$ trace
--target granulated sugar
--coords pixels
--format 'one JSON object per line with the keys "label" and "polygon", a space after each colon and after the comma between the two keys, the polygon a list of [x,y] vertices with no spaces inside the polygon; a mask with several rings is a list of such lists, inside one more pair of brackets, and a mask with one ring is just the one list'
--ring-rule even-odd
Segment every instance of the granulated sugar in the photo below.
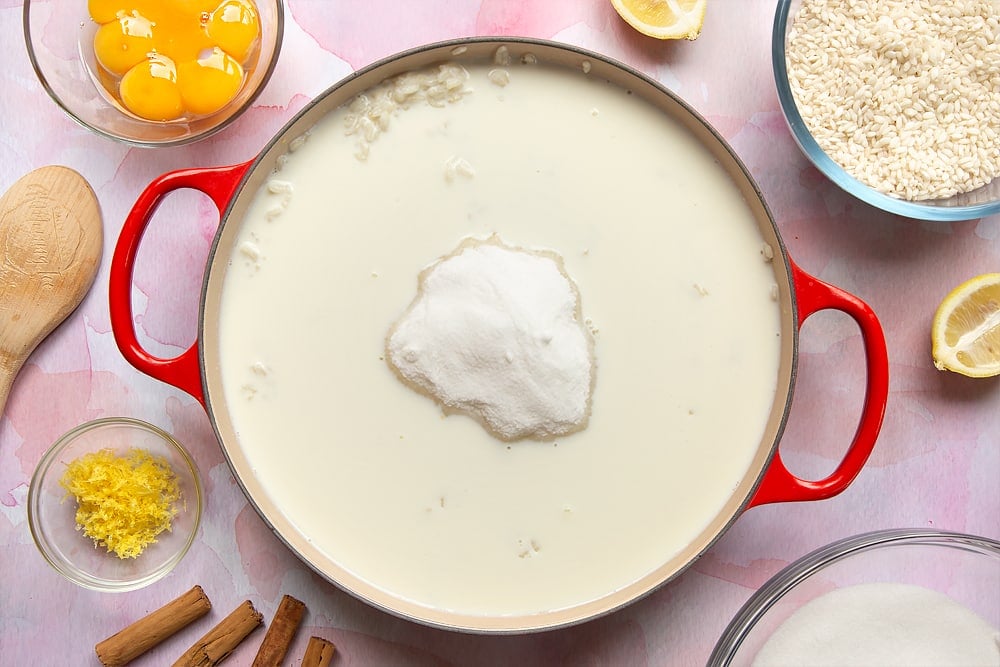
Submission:
{"label": "granulated sugar", "polygon": [[895,583],[874,583],[849,586],[824,594],[801,607],[775,631],[754,659],[753,667],[995,667],[1000,664],[1000,633],[980,616],[941,593],[918,586]]}
{"label": "granulated sugar", "polygon": [[1000,4],[992,0],[803,0],[788,36],[786,60],[790,88],[803,121],[824,151],[855,178],[888,195],[909,200],[943,198],[977,189],[1000,175],[1000,32]]}
{"label": "granulated sugar", "polygon": [[577,288],[566,274],[557,255],[508,247],[494,236],[484,241],[468,240],[420,274],[418,295],[387,335],[387,360],[402,380],[434,398],[447,409],[472,415],[501,440],[554,437],[583,429],[589,416],[593,371],[593,343],[582,319]]}

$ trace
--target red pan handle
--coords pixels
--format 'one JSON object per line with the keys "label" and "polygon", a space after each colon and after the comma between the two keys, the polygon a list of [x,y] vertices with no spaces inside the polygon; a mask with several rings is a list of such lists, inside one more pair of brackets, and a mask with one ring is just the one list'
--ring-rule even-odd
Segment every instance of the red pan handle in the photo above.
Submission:
{"label": "red pan handle", "polygon": [[780,450],[776,450],[758,488],[750,500],[748,507],[777,502],[820,500],[839,494],[855,479],[870,455],[880,430],[887,401],[889,381],[888,358],[885,338],[877,317],[869,306],[856,297],[806,273],[792,262],[791,266],[798,309],[798,328],[811,315],[821,310],[830,309],[840,310],[853,318],[860,328],[865,351],[867,375],[865,399],[859,424],[852,441],[839,465],[828,477],[817,481],[803,480],[790,473],[781,459]]}
{"label": "red pan handle", "polygon": [[205,404],[201,379],[198,346],[197,341],[178,357],[167,359],[154,356],[142,347],[136,336],[132,303],[132,285],[136,256],[142,238],[153,214],[166,195],[178,189],[189,188],[203,192],[214,202],[221,216],[253,161],[223,167],[184,169],[163,174],[150,183],[140,195],[125,220],[112,257],[109,279],[110,322],[116,343],[126,360],[140,371],[183,390]]}

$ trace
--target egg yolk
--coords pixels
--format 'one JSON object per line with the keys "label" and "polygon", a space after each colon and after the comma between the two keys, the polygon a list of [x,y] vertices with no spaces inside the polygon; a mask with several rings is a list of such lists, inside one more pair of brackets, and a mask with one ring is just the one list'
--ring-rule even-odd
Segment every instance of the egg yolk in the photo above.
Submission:
{"label": "egg yolk", "polygon": [[94,39],[95,55],[100,65],[114,74],[121,75],[147,58],[147,54],[153,49],[153,32],[151,22],[142,15],[123,15],[99,27]]}
{"label": "egg yolk", "polygon": [[88,10],[91,17],[98,24],[108,23],[123,15],[130,15],[137,13],[149,19],[152,18],[148,10],[156,4],[156,0],[88,0]]}
{"label": "egg yolk", "polygon": [[154,54],[128,71],[122,78],[119,88],[122,101],[128,109],[137,115],[148,120],[161,121],[176,119],[182,115],[184,111],[180,90],[177,81],[177,69],[172,60],[166,57]]}
{"label": "egg yolk", "polygon": [[88,0],[88,11],[91,18],[97,23],[102,25],[110,22],[117,18],[117,13],[124,10],[121,2],[115,2],[112,0]]}
{"label": "egg yolk", "polygon": [[208,115],[221,109],[233,99],[239,90],[243,80],[243,71],[238,61],[216,46],[208,55],[197,60],[181,63],[178,67],[178,80],[181,99],[186,109],[192,113],[202,115]]}
{"label": "egg yolk", "polygon": [[112,91],[129,111],[145,119],[167,121],[216,113],[234,99],[242,87],[249,62],[254,54],[260,37],[260,23],[257,7],[252,0],[87,0],[91,19],[100,24],[94,39],[95,56],[100,66],[113,77]]}
{"label": "egg yolk", "polygon": [[210,16],[206,29],[207,34],[218,46],[242,62],[249,56],[257,41],[260,31],[259,20],[256,8],[250,0],[224,0]]}
{"label": "egg yolk", "polygon": [[201,28],[200,14],[185,16],[173,16],[160,19],[156,22],[153,40],[155,50],[159,53],[167,55],[179,63],[184,61],[195,60],[204,52],[210,50],[216,45],[203,29],[185,29],[193,25]]}

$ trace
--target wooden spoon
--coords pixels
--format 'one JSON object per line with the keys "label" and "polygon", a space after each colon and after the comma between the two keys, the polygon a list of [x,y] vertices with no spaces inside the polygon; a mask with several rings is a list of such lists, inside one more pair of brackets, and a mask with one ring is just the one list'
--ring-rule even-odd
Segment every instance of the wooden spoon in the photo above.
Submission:
{"label": "wooden spoon", "polygon": [[94,281],[103,249],[103,233],[100,209],[95,194],[84,178],[67,167],[47,166],[28,173],[15,183],[0,199],[0,414],[2,414],[12,383],[23,364],[40,342],[78,306]]}

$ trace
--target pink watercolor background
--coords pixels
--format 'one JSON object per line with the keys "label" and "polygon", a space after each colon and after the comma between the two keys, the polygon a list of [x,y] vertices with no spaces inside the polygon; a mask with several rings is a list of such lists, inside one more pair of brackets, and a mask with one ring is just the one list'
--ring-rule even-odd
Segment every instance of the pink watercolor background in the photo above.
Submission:
{"label": "pink watercolor background", "polygon": [[[620,21],[607,0],[551,0],[531,3],[502,0],[429,0],[425,2],[287,0],[285,46],[273,79],[252,110],[223,133],[193,146],[159,150],[132,149],[92,135],[61,113],[35,80],[22,45],[20,0],[0,0],[0,185],[4,190],[31,168],[62,163],[83,173],[98,193],[105,219],[105,259],[109,258],[123,219],[141,189],[154,177],[173,168],[235,163],[250,158],[308,101],[352,70],[403,49],[438,40],[473,35],[516,35],[554,39],[599,51],[653,76],[682,96],[720,130],[747,164],[768,202],[790,252],[804,269],[865,299],[881,317],[889,347],[892,383],[883,432],[870,462],[847,492],[826,502],[758,507],[744,515],[688,572],[653,595],[608,617],[574,628],[532,636],[478,637],[428,629],[377,611],[339,591],[303,566],[272,534],[247,503],[228,469],[204,411],[192,398],[134,371],[120,356],[109,328],[106,260],[95,287],[72,317],[39,347],[19,376],[0,424],[0,574],[5,601],[0,612],[0,663],[6,665],[97,664],[92,645],[199,582],[216,607],[210,616],[134,664],[165,665],[239,602],[249,598],[269,619],[284,592],[306,601],[310,612],[291,652],[300,656],[310,633],[326,637],[339,646],[337,665],[702,665],[729,620],[753,591],[789,562],[828,542],[868,530],[896,527],[930,527],[1000,537],[1000,380],[975,381],[935,371],[930,360],[928,330],[934,308],[950,287],[975,274],[1000,270],[1000,216],[953,224],[925,224],[879,213],[835,189],[807,164],[791,140],[776,104],[768,52],[774,0],[711,0],[703,33],[696,42],[662,43],[640,36]],[[64,580],[46,565],[32,543],[24,514],[28,480],[43,451],[61,433],[90,418],[126,414],[161,425],[187,444],[203,470],[208,510],[194,548],[170,576],[143,590],[119,596],[83,590]],[[854,430],[865,380],[858,331],[845,315],[820,312],[803,329],[796,395],[781,451],[793,469],[804,475],[820,476],[832,468]],[[200,196],[183,193],[155,219],[141,253],[136,279],[139,336],[154,350],[174,355],[195,339],[201,273],[218,216]],[[259,632],[239,647],[230,664],[249,664],[263,633]]]}

